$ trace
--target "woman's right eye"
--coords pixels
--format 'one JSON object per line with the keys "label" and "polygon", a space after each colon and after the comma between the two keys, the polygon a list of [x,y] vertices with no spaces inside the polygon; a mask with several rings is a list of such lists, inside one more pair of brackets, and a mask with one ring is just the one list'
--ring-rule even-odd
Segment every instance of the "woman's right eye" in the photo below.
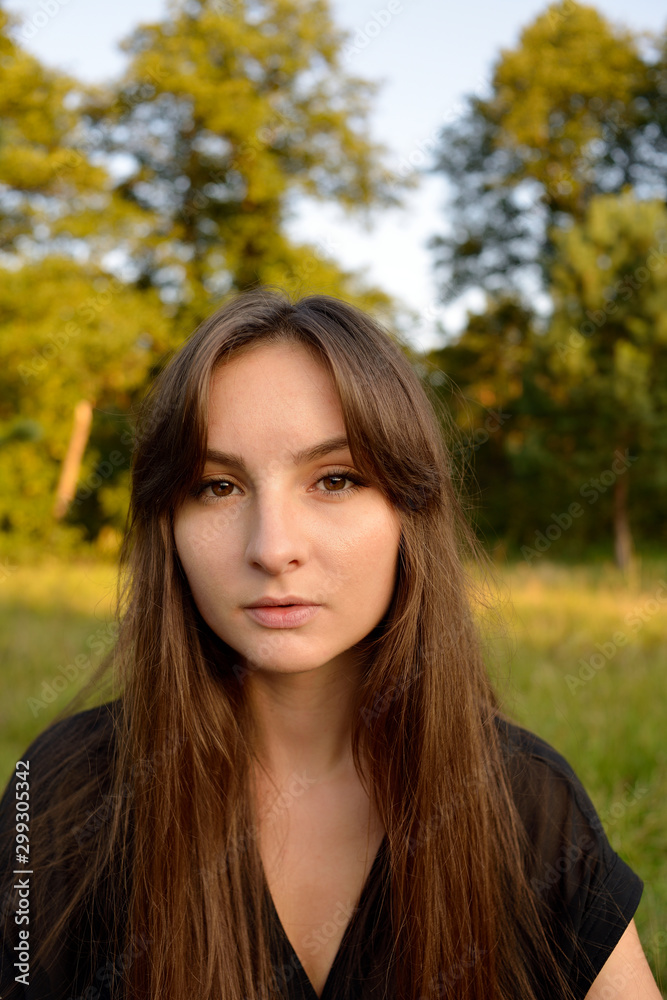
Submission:
{"label": "woman's right eye", "polygon": [[[230,496],[230,492],[223,492],[237,485],[226,479],[210,479],[200,482],[192,491],[195,498],[200,499],[204,502],[214,502],[219,499],[224,499]],[[210,487],[211,493],[207,492]]]}

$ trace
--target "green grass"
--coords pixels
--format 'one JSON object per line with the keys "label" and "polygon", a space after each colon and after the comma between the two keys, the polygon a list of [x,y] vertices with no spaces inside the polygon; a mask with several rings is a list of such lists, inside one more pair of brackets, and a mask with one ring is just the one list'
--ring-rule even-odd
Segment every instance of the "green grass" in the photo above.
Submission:
{"label": "green grass", "polygon": [[17,566],[0,583],[0,647],[2,663],[2,696],[0,700],[0,779],[4,787],[19,755],[78,690],[110,647],[113,637],[112,609],[116,576],[114,566],[92,563],[63,563],[52,561],[36,566]]}
{"label": "green grass", "polygon": [[667,640],[667,563],[642,566],[630,582],[612,566],[564,567],[546,563],[530,568],[522,562],[499,573],[504,628],[486,612],[484,616],[488,662],[506,712],[553,745],[572,765],[588,792],[602,820],[612,846],[644,880],[645,889],[635,920],[652,969],[663,989],[667,984],[667,853],[664,846],[667,827],[667,742],[665,735]]}
{"label": "green grass", "polygon": [[[500,590],[496,607],[503,617],[486,612],[482,615],[488,663],[506,712],[552,744],[574,767],[602,818],[612,846],[645,881],[645,891],[635,920],[657,982],[667,983],[667,746],[665,721],[667,646],[667,561],[643,562],[629,580],[608,564],[589,566],[561,566],[544,561],[530,567],[525,562],[498,570]],[[0,782],[5,785],[20,754],[81,685],[110,646],[115,569],[108,564],[47,562],[35,567],[17,566],[0,581],[0,631],[4,666],[0,716]]]}

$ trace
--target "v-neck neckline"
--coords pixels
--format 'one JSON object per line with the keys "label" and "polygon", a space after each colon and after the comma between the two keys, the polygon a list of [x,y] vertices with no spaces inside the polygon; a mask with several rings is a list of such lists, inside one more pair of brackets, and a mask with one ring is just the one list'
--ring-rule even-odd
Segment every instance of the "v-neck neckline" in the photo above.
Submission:
{"label": "v-neck neckline", "polygon": [[263,875],[264,887],[272,917],[284,945],[290,954],[293,966],[298,970],[302,978],[302,984],[308,995],[307,1000],[329,1000],[329,991],[342,956],[344,948],[355,926],[371,886],[388,841],[388,835],[385,833],[364,883],[352,915],[346,927],[319,997],[301,962],[297,953],[285,930],[278,913],[264,871]]}

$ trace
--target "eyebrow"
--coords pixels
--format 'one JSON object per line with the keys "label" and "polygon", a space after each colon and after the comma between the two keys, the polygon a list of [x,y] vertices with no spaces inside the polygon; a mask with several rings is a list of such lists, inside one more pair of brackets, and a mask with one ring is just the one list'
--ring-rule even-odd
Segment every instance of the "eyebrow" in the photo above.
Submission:
{"label": "eyebrow", "polygon": [[[287,451],[295,465],[311,462],[332,452],[349,448],[347,437],[343,435],[325,440],[311,447],[295,452]],[[223,452],[216,449],[207,449],[206,460],[220,465],[231,466],[247,471],[242,456]]]}

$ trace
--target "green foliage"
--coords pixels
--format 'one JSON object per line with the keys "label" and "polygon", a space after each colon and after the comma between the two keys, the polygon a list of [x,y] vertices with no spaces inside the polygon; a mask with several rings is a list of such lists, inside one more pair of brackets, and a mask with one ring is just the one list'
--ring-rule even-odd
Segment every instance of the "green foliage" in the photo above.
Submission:
{"label": "green foliage", "polygon": [[[129,462],[131,439],[124,413],[148,378],[156,351],[163,354],[170,345],[171,331],[159,308],[156,293],[141,292],[91,268],[73,266],[70,260],[50,256],[39,265],[27,263],[0,287],[0,326],[2,330],[3,364],[0,368],[0,423],[10,428],[20,421],[35,428],[33,435],[8,433],[0,454],[0,534],[8,544],[15,537],[36,543],[62,536],[81,537],[85,524],[77,515],[77,503],[70,518],[71,531],[53,524],[52,511],[55,488],[71,431],[74,406],[82,398],[97,406],[93,432],[81,472],[82,487],[103,459],[110,465],[109,474],[101,480],[100,503]],[[123,526],[118,509],[98,522],[98,526],[111,521],[117,529]],[[88,524],[88,536],[97,532]]]}
{"label": "green foliage", "polygon": [[[451,232],[433,241],[440,254],[436,264],[449,277],[441,292],[445,302],[472,285],[486,289],[488,305],[481,316],[470,316],[458,343],[448,345],[435,360],[479,406],[493,398],[515,415],[475,456],[483,506],[481,522],[511,547],[559,544],[559,550],[612,537],[619,565],[631,558],[632,542],[666,537],[659,496],[665,491],[667,424],[665,255],[667,251],[667,114],[667,38],[653,38],[652,54],[638,35],[611,26],[595,9],[570,2],[552,4],[522,31],[518,47],[502,52],[495,64],[489,96],[469,99],[467,115],[444,130],[437,167],[454,185]],[[506,369],[507,338],[515,328],[525,350],[518,352],[512,379]],[[535,292],[547,292],[554,307],[550,318],[537,314]],[[479,413],[472,419],[479,431],[483,421]],[[523,549],[527,559],[541,552]],[[505,313],[514,299],[514,316]]]}
{"label": "green foliage", "polygon": [[[592,199],[583,222],[553,236],[560,254],[553,268],[552,291],[556,308],[549,338],[554,385],[570,408],[596,412],[582,447],[607,448],[615,440],[649,455],[661,452],[667,444],[667,214],[664,204],[657,201],[639,201],[629,192],[623,196],[597,196]],[[652,469],[652,474],[667,475],[667,471]]]}
{"label": "green foliage", "polygon": [[521,523],[531,510],[531,496],[539,507],[541,496],[535,488],[544,470],[530,456],[533,411],[526,416],[528,399],[533,399],[530,372],[540,346],[539,337],[526,310],[513,297],[498,297],[483,314],[469,315],[466,327],[457,340],[427,355],[428,366],[447,374],[435,391],[454,418],[456,430],[450,443],[452,455],[466,486],[479,530],[490,544],[497,543],[500,536],[511,541],[519,536]]}
{"label": "green foliage", "polygon": [[[160,23],[140,26],[123,44],[131,60],[123,81],[110,91],[99,91],[86,103],[86,120],[104,135],[103,149],[123,153],[133,161],[117,190],[125,201],[155,214],[154,228],[129,249],[139,282],[159,288],[165,298],[178,303],[191,324],[200,321],[220,295],[264,282],[296,291],[313,290],[364,296],[359,281],[333,264],[328,246],[297,246],[287,237],[285,226],[295,195],[302,194],[335,201],[349,211],[396,203],[397,179],[381,166],[382,148],[367,139],[369,100],[376,87],[343,72],[340,54],[345,35],[333,26],[327,2],[279,0],[221,5],[202,1],[173,4],[170,18]],[[375,289],[370,296],[386,307],[389,300]]]}
{"label": "green foliage", "polygon": [[443,296],[449,300],[470,286],[480,286],[493,293],[510,287],[525,295],[547,286],[556,251],[551,234],[583,219],[590,199],[597,193],[621,193],[628,185],[641,187],[642,196],[666,197],[667,119],[665,112],[667,73],[664,39],[653,38],[655,53],[647,54],[638,36],[610,25],[594,8],[569,2],[552,4],[523,31],[517,48],[502,51],[494,67],[489,97],[468,97],[468,110],[462,119],[443,129],[435,170],[445,175],[455,191],[448,213],[452,231],[433,239]]}
{"label": "green foliage", "polygon": [[[134,414],[148,384],[165,359],[228,294],[259,282],[276,284],[295,296],[317,291],[340,295],[390,320],[396,311],[390,296],[336,265],[329,245],[295,245],[285,228],[297,193],[332,200],[351,212],[396,203],[401,184],[382,165],[382,148],[368,139],[368,110],[374,87],[343,72],[340,52],[346,36],[334,27],[325,0],[215,3],[174,3],[163,22],[140,25],[124,43],[129,59],[125,77],[102,88],[85,88],[69,76],[45,69],[11,38],[12,20],[0,10],[0,262],[5,278],[0,285],[0,549],[15,556],[48,546],[64,553],[93,540],[100,551],[114,551],[125,521]],[[63,523],[53,521],[53,501],[77,403],[83,399],[94,406],[94,418],[74,500]]]}

